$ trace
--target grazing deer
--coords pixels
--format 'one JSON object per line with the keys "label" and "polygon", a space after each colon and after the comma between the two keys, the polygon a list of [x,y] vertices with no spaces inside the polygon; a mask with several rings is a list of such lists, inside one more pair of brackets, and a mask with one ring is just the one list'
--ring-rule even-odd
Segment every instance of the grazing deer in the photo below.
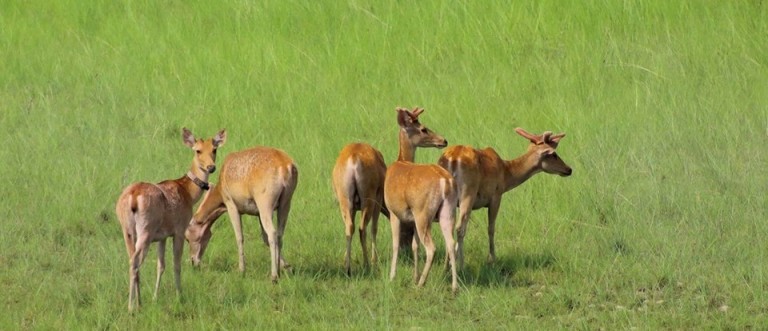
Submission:
{"label": "grazing deer", "polygon": [[158,261],[154,297],[157,297],[160,280],[165,268],[165,246],[167,237],[173,237],[174,274],[177,293],[181,293],[180,277],[181,265],[181,255],[183,251],[184,233],[192,213],[193,206],[208,187],[207,181],[210,173],[215,171],[216,150],[223,145],[226,139],[226,134],[224,129],[211,139],[196,139],[190,131],[184,127],[182,137],[185,144],[195,151],[191,169],[179,179],[165,181],[155,184],[141,182],[132,184],[124,189],[116,204],[116,213],[121,225],[129,259],[129,297],[128,306],[129,312],[140,306],[139,269],[148,251],[151,242],[158,241]]}
{"label": "grazing deer", "polygon": [[376,239],[378,227],[378,219],[380,211],[388,217],[388,213],[384,205],[384,183],[386,167],[382,154],[370,145],[363,143],[353,143],[345,146],[341,151],[336,161],[332,174],[332,182],[345,226],[346,243],[345,268],[347,275],[351,276],[351,245],[354,232],[354,223],[356,211],[361,211],[361,222],[359,228],[360,242],[362,249],[362,254],[365,267],[369,267],[367,238],[366,233],[367,225],[371,222],[371,262],[375,263],[377,259]]}
{"label": "grazing deer", "polygon": [[553,135],[549,130],[540,135],[532,134],[518,127],[516,132],[530,141],[527,152],[515,159],[507,161],[502,159],[492,147],[480,150],[467,146],[451,146],[440,157],[438,164],[450,172],[457,183],[460,197],[459,201],[460,217],[457,227],[457,259],[459,268],[463,268],[463,243],[471,210],[483,208],[488,208],[489,263],[494,263],[495,257],[494,235],[496,218],[499,210],[502,194],[520,185],[537,173],[542,172],[564,176],[572,175],[572,170],[555,152],[559,142],[566,134],[562,133]]}
{"label": "grazing deer", "polygon": [[[267,147],[254,147],[246,150],[228,154],[223,163],[218,183],[206,196],[189,223],[189,227],[186,232],[186,238],[190,245],[191,258],[194,265],[198,265],[211,237],[211,226],[220,215],[227,211],[235,233],[239,257],[239,270],[244,273],[245,267],[241,214],[259,216],[261,227],[262,239],[269,248],[271,257],[271,280],[276,283],[280,275],[278,269],[289,267],[282,255],[283,236],[291,204],[292,197],[298,182],[298,170],[293,160],[283,151]],[[273,214],[276,210],[277,226],[273,222]]]}
{"label": "grazing deer", "polygon": [[[399,250],[401,223],[413,223],[417,234],[412,241],[414,267],[413,276],[419,287],[423,286],[430,270],[435,251],[430,231],[432,220],[437,218],[444,236],[447,255],[451,264],[452,290],[456,291],[458,287],[456,270],[453,234],[457,196],[456,186],[450,173],[437,165],[414,164],[416,147],[444,147],[448,144],[444,138],[427,128],[419,122],[418,117],[424,110],[416,107],[412,112],[398,107],[398,123],[400,127],[398,159],[387,169],[384,187],[384,198],[390,213],[390,221],[392,230],[393,252],[390,271],[390,280],[395,278]],[[424,245],[426,252],[426,260],[424,270],[418,278],[418,245],[419,241]]]}

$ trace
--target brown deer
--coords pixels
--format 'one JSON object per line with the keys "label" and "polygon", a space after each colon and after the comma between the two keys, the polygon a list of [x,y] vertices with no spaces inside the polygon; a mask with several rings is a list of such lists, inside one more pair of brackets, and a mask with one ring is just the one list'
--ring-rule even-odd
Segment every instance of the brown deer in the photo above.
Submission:
{"label": "brown deer", "polygon": [[489,263],[493,263],[496,259],[494,241],[495,222],[498,214],[502,194],[520,185],[537,173],[542,172],[564,176],[572,175],[572,169],[557,155],[556,151],[559,141],[566,135],[562,133],[553,135],[549,130],[540,135],[532,134],[518,127],[516,132],[530,141],[527,152],[515,159],[507,161],[502,159],[493,148],[475,149],[470,146],[452,146],[447,149],[438,160],[438,164],[450,172],[457,183],[459,194],[459,221],[457,225],[457,259],[459,268],[463,268],[463,243],[471,211],[475,209],[488,208]]}
{"label": "brown deer", "polygon": [[[279,275],[279,268],[289,267],[282,254],[283,236],[291,204],[292,197],[298,182],[298,169],[291,157],[283,151],[267,147],[254,147],[246,150],[228,154],[223,163],[218,183],[206,196],[189,223],[189,227],[186,232],[186,238],[190,245],[191,258],[194,265],[198,265],[211,237],[211,226],[220,215],[227,211],[235,233],[239,257],[239,271],[245,272],[244,245],[241,216],[243,214],[258,216],[260,220],[262,239],[269,248],[271,257],[271,281],[277,282]],[[273,224],[273,215],[276,211],[277,225]]]}
{"label": "brown deer", "polygon": [[[437,218],[445,240],[445,245],[451,268],[452,282],[451,288],[455,292],[458,288],[455,260],[453,233],[456,212],[457,194],[455,183],[450,173],[437,165],[419,164],[414,163],[416,147],[444,147],[448,144],[444,138],[422,125],[417,118],[424,110],[416,107],[412,112],[398,107],[398,123],[400,127],[399,140],[399,152],[397,160],[387,169],[384,187],[384,199],[389,210],[392,233],[393,251],[390,272],[390,280],[395,278],[399,250],[401,223],[413,223],[417,234],[412,241],[414,268],[413,277],[418,287],[423,286],[429,273],[436,248],[433,242],[430,231],[432,220]],[[420,277],[418,277],[418,245],[420,241],[424,245],[426,252],[425,265]]]}
{"label": "brown deer", "polygon": [[344,223],[346,239],[345,268],[347,275],[351,276],[351,246],[356,212],[361,211],[361,217],[359,229],[360,242],[362,249],[362,254],[365,267],[369,267],[367,238],[366,233],[367,225],[371,222],[371,262],[376,264],[377,258],[376,239],[378,227],[378,218],[381,211],[388,217],[388,213],[384,207],[384,182],[386,167],[382,154],[376,149],[366,143],[352,143],[345,146],[341,151],[336,161],[332,174],[332,182]]}
{"label": "brown deer", "polygon": [[195,152],[191,168],[183,177],[173,180],[168,180],[155,184],[142,182],[131,184],[123,190],[116,204],[116,213],[121,225],[129,259],[129,297],[128,306],[129,312],[140,306],[139,270],[151,243],[158,241],[157,279],[155,285],[154,296],[156,299],[161,278],[165,268],[165,246],[167,237],[173,237],[174,274],[177,294],[181,295],[180,273],[184,239],[184,234],[192,214],[192,207],[208,187],[207,181],[210,173],[215,171],[216,150],[223,145],[226,139],[226,134],[224,129],[211,139],[196,139],[190,131],[184,128],[182,136],[183,142]]}

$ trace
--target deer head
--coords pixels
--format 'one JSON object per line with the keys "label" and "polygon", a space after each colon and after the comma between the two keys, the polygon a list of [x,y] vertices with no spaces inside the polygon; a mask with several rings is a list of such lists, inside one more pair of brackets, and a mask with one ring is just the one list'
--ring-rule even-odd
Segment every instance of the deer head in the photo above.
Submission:
{"label": "deer head", "polygon": [[515,131],[524,138],[528,139],[531,143],[528,148],[528,153],[532,154],[538,158],[538,167],[543,171],[550,174],[556,174],[562,176],[570,176],[572,173],[572,169],[559,157],[555,151],[560,141],[565,135],[565,133],[554,134],[549,130],[540,135],[535,135],[528,132],[521,128],[516,128]]}
{"label": "deer head", "polygon": [[419,116],[425,109],[416,107],[413,111],[403,108],[397,108],[398,116],[398,123],[401,128],[406,134],[411,145],[415,147],[434,147],[441,148],[446,147],[448,143],[446,139],[440,135],[437,134],[420,123],[418,119]]}
{"label": "deer head", "polygon": [[193,162],[193,168],[198,169],[204,173],[209,174],[215,172],[216,168],[215,164],[216,150],[226,142],[226,133],[224,129],[217,133],[214,137],[209,140],[199,139],[195,139],[194,135],[187,128],[183,128],[183,132],[182,136],[184,144],[193,149],[196,153]]}

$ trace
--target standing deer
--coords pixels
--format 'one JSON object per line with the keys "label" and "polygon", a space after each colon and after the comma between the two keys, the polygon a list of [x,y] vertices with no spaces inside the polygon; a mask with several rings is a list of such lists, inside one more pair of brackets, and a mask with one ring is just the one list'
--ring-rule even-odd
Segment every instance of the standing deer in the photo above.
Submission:
{"label": "standing deer", "polygon": [[470,146],[451,146],[440,157],[438,164],[450,172],[456,181],[460,196],[459,200],[460,218],[457,228],[457,259],[459,268],[463,268],[463,243],[471,210],[483,208],[488,208],[489,263],[493,263],[496,259],[494,241],[495,222],[498,214],[502,194],[520,185],[537,173],[542,172],[564,176],[572,175],[572,169],[559,157],[555,151],[561,138],[566,135],[562,133],[553,135],[549,130],[540,135],[532,134],[518,127],[515,131],[530,142],[526,153],[512,160],[507,161],[500,158],[494,149],[486,148],[481,150],[475,149]]}
{"label": "standing deer", "polygon": [[180,274],[181,268],[181,255],[183,251],[184,234],[192,214],[192,207],[208,187],[207,181],[210,173],[215,171],[216,150],[223,145],[226,139],[226,134],[224,129],[211,139],[196,139],[190,131],[184,128],[182,136],[183,142],[195,152],[191,168],[183,177],[173,180],[168,180],[155,184],[142,182],[131,184],[123,190],[116,204],[116,213],[121,225],[129,259],[129,292],[128,311],[140,307],[139,269],[147,253],[151,243],[158,241],[157,279],[155,285],[154,298],[156,299],[161,278],[165,268],[165,246],[167,237],[173,237],[174,274],[177,294],[181,294]]}
{"label": "standing deer", "polygon": [[361,221],[359,231],[363,259],[366,269],[369,265],[366,232],[367,225],[371,222],[371,260],[374,264],[377,260],[376,238],[378,227],[378,218],[381,211],[388,217],[388,211],[384,207],[384,183],[386,167],[382,154],[370,145],[363,143],[353,143],[345,146],[341,151],[336,161],[332,174],[332,182],[344,223],[346,239],[345,268],[347,275],[351,276],[351,245],[354,232],[354,223],[356,211],[361,211]]}
{"label": "standing deer", "polygon": [[[291,204],[292,197],[298,182],[298,170],[293,160],[283,151],[267,147],[254,147],[249,149],[229,154],[224,160],[218,184],[208,193],[189,223],[189,227],[186,232],[186,238],[190,245],[191,258],[194,265],[198,265],[211,237],[211,226],[220,215],[227,211],[235,233],[239,257],[239,271],[245,272],[244,245],[241,216],[243,214],[258,216],[260,220],[262,239],[269,248],[271,257],[271,280],[276,283],[280,275],[278,269],[289,267],[282,255],[283,236]],[[273,214],[276,210],[277,226],[273,222]]]}
{"label": "standing deer", "polygon": [[[458,288],[455,260],[455,249],[452,231],[454,226],[457,195],[455,183],[450,173],[437,165],[414,164],[416,147],[444,147],[448,144],[444,138],[427,128],[419,122],[418,117],[424,110],[416,107],[412,112],[398,107],[398,123],[400,127],[399,140],[399,152],[397,160],[387,169],[384,187],[384,196],[386,205],[389,210],[392,233],[393,251],[390,272],[390,280],[395,278],[399,250],[401,223],[413,223],[417,234],[412,241],[412,246],[414,266],[413,277],[419,287],[423,286],[428,276],[436,249],[430,231],[432,220],[438,218],[445,241],[445,246],[451,267],[452,289],[454,293]],[[418,278],[418,242],[424,245],[426,252],[426,260],[423,272]]]}

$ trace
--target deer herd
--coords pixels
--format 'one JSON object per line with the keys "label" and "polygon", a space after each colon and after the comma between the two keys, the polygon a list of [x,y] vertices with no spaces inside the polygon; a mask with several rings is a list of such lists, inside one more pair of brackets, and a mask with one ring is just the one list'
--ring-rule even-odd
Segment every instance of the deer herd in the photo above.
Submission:
{"label": "deer herd", "polygon": [[[430,271],[436,249],[431,233],[431,223],[439,223],[446,251],[446,267],[451,271],[451,288],[454,293],[458,290],[457,270],[464,268],[464,241],[471,210],[488,208],[489,263],[495,262],[494,230],[502,195],[540,172],[569,177],[573,171],[554,151],[565,134],[554,134],[548,131],[537,136],[518,127],[515,131],[530,142],[526,153],[512,160],[503,160],[493,148],[478,149],[465,145],[449,146],[435,164],[415,164],[416,147],[444,148],[449,144],[446,139],[423,125],[418,118],[425,110],[397,108],[397,122],[399,126],[399,151],[396,161],[387,166],[380,151],[365,143],[351,143],[341,150],[332,172],[332,184],[344,224],[346,240],[344,268],[347,275],[351,275],[351,251],[357,210],[361,212],[359,232],[363,263],[366,268],[378,261],[376,240],[379,213],[389,218],[392,237],[392,254],[389,279],[395,279],[400,244],[410,242],[413,255],[413,280],[419,288],[424,285]],[[188,242],[193,266],[199,264],[212,235],[211,226],[222,214],[227,213],[235,233],[238,251],[240,273],[245,271],[241,214],[259,216],[262,240],[270,249],[272,282],[277,282],[281,270],[289,267],[282,254],[283,238],[293,195],[298,183],[298,168],[290,156],[281,150],[268,147],[256,147],[228,154],[223,163],[218,184],[210,184],[207,179],[216,169],[216,150],[226,142],[226,133],[223,129],[210,139],[197,139],[185,127],[182,134],[183,143],[194,151],[192,163],[188,172],[180,178],[154,184],[142,182],[131,184],[123,190],[116,204],[116,213],[121,225],[129,259],[129,287],[128,310],[132,311],[140,306],[139,269],[152,242],[158,242],[157,275],[154,290],[155,299],[165,267],[165,246],[167,237],[173,237],[174,276],[177,295],[181,294],[180,272],[184,240]],[[419,274],[418,246],[423,246],[426,253],[425,265]],[[193,215],[193,205],[204,195],[203,200]],[[371,238],[366,237],[369,223]],[[278,221],[273,223],[273,213]]]}

